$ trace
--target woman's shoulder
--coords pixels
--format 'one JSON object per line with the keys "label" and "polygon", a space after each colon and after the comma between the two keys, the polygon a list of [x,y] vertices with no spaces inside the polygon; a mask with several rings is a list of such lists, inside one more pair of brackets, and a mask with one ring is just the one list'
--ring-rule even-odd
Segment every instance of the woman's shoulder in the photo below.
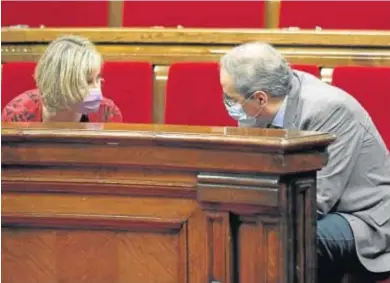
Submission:
{"label": "woman's shoulder", "polygon": [[101,116],[98,122],[122,122],[122,114],[120,110],[113,100],[109,99],[110,98],[103,97],[103,98],[101,102],[99,111]]}
{"label": "woman's shoulder", "polygon": [[2,115],[2,121],[7,121],[11,122],[20,121],[39,121],[39,111],[41,108],[42,103],[42,99],[37,89],[32,89],[34,90],[29,90],[19,95],[14,98],[7,104],[3,110]]}
{"label": "woman's shoulder", "polygon": [[101,102],[101,106],[110,107],[117,107],[113,100],[109,99],[110,98],[103,97]]}

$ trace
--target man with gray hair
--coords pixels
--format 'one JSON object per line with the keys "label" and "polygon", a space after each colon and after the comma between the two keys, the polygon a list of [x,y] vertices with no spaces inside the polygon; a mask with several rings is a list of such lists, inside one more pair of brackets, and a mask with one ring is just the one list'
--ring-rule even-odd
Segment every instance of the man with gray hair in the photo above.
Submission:
{"label": "man with gray hair", "polygon": [[[381,273],[390,271],[390,162],[389,151],[366,110],[351,96],[342,90],[330,85],[311,75],[303,72],[292,70],[286,60],[271,46],[265,43],[253,42],[236,47],[221,58],[220,78],[224,93],[224,103],[231,117],[237,120],[240,127],[269,127],[334,133],[338,139],[328,147],[329,160],[326,166],[317,174],[317,208],[318,214],[317,235],[318,275],[319,282],[334,282],[346,272],[358,272]],[[336,278],[330,279],[330,274]]]}

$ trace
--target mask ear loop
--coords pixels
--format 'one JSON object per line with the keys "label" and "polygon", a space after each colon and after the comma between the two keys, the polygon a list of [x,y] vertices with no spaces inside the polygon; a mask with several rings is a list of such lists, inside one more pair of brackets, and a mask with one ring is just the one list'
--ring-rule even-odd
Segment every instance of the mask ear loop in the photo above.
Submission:
{"label": "mask ear loop", "polygon": [[252,117],[256,119],[263,111],[264,109],[264,107],[261,107],[265,104],[267,103],[264,101],[262,102],[260,102],[261,109],[260,107],[260,109],[255,116]]}

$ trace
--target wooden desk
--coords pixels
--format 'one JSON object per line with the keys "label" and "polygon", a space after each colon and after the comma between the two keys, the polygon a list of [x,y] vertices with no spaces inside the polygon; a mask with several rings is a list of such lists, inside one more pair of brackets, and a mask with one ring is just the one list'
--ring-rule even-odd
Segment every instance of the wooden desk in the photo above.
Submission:
{"label": "wooden desk", "polygon": [[335,138],[329,134],[275,130],[118,124],[2,124],[2,282],[74,283],[79,282],[101,283],[132,282],[248,283],[315,282],[316,172],[327,162],[326,147]]}

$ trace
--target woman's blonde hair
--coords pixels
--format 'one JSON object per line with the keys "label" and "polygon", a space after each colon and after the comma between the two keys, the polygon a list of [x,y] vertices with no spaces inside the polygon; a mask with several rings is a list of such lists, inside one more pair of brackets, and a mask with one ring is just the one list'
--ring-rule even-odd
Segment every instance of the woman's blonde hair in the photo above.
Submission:
{"label": "woman's blonde hair", "polygon": [[50,113],[54,113],[60,110],[66,110],[70,108],[74,105],[83,101],[88,93],[88,85],[93,81],[93,72],[101,70],[102,61],[102,57],[96,50],[93,44],[86,38],[75,36],[64,36],[57,39],[50,44],[40,59],[35,70],[35,80],[39,90],[43,98],[43,103],[46,109]]}

